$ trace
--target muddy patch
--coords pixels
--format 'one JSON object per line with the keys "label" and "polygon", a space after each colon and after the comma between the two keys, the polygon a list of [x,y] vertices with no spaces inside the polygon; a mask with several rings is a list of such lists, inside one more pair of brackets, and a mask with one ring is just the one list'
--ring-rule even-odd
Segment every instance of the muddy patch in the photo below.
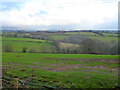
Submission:
{"label": "muddy patch", "polygon": [[73,64],[75,65],[70,65],[60,66],[53,69],[49,69],[52,71],[56,72],[63,71],[71,69],[76,69],[82,67],[86,67],[84,65],[86,64]]}
{"label": "muddy patch", "polygon": [[[101,62],[114,63],[118,63],[118,59],[77,59],[79,58],[75,59],[76,58],[73,59],[69,58],[71,59],[67,58],[62,59],[64,58],[58,58],[53,60],[58,61],[84,61],[97,62]],[[47,61],[48,59],[52,60],[52,58],[46,58]]]}
{"label": "muddy patch", "polygon": [[[68,65],[64,63],[59,63],[46,65],[42,66],[43,65],[24,65],[16,63],[8,63],[5,65],[12,66],[14,69],[14,67],[19,66],[20,66],[21,69],[20,70],[24,68],[22,67],[29,67],[35,69],[33,68],[41,69],[49,71],[57,72],[68,71],[68,70],[72,71],[72,69],[74,69],[79,71],[83,71],[90,72],[88,71],[92,72],[90,71],[95,71],[95,69],[102,69],[107,70],[113,72],[115,71],[116,73],[117,69],[118,68],[110,68],[106,66],[102,65],[92,66],[87,66],[86,67],[87,63],[83,63],[79,64]],[[84,68],[84,70],[82,69],[79,68]],[[9,66],[9,68],[7,67],[9,70],[10,68]]]}
{"label": "muddy patch", "polygon": [[56,72],[62,71],[66,71],[72,69],[85,68],[88,70],[89,68],[89,70],[98,69],[102,69],[106,70],[115,71],[118,69],[116,68],[109,68],[103,65],[93,66],[86,66],[82,64],[76,64],[72,65],[68,65],[56,68],[50,70]]}
{"label": "muddy patch", "polygon": [[101,65],[97,65],[99,66],[89,66],[86,68],[95,69],[110,69],[108,67]]}

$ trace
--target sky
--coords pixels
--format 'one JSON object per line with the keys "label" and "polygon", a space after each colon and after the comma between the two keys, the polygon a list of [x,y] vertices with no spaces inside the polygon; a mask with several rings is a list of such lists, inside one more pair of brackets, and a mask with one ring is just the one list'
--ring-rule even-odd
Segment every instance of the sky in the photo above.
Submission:
{"label": "sky", "polygon": [[15,26],[23,28],[34,28],[39,30],[40,29],[107,29],[111,30],[119,28],[118,27],[118,1],[120,0],[2,0],[2,5],[0,11],[0,21],[2,22],[2,26]]}

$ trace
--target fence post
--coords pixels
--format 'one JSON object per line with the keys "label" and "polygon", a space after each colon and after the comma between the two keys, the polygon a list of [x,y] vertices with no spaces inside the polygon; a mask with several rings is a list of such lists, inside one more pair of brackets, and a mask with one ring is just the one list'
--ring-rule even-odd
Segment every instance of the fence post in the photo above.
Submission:
{"label": "fence post", "polygon": [[0,89],[2,90],[2,79],[0,79]]}
{"label": "fence post", "polygon": [[14,78],[14,88],[17,90],[18,90],[18,78]]}

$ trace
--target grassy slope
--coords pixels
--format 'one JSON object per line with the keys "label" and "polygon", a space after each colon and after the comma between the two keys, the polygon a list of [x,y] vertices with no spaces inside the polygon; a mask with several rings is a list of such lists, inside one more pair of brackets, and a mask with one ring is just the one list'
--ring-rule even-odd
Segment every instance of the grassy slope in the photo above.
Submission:
{"label": "grassy slope", "polygon": [[64,34],[74,34],[87,35],[97,35],[97,34],[90,32],[67,32]]}
{"label": "grassy slope", "polygon": [[23,47],[27,47],[27,52],[31,51],[29,50],[32,49],[37,52],[42,52],[42,48],[45,48],[46,53],[47,52],[51,52],[51,45],[52,47],[51,43],[44,40],[33,39],[25,38],[21,38],[7,37],[3,37],[2,41],[3,39],[3,49],[6,44],[11,44],[13,48],[13,51],[17,51],[21,52]]}
{"label": "grassy slope", "polygon": [[88,36],[93,39],[97,39],[105,42],[107,41],[108,42],[114,41],[118,41],[118,37],[114,37],[106,36]]}
{"label": "grassy slope", "polygon": [[[117,82],[118,78],[117,77],[117,72],[112,72],[108,70],[105,69],[89,69],[94,71],[88,71],[87,72],[88,68],[85,67],[92,66],[100,65],[109,66],[111,69],[114,65],[116,67],[119,65],[116,63],[108,63],[96,61],[93,62],[89,61],[81,60],[83,61],[74,61],[74,59],[88,59],[88,60],[92,58],[93,59],[116,59],[119,57],[116,55],[102,55],[76,54],[47,54],[29,53],[3,53],[3,68],[6,68],[5,72],[4,70],[4,75],[11,77],[18,76],[21,80],[34,82],[36,83],[40,83],[57,87],[72,88],[72,87],[79,88],[110,88],[115,86]],[[53,68],[53,67],[57,68],[58,65],[62,66],[61,64],[61,63],[65,63],[63,66],[66,65],[72,65],[79,64],[83,64],[84,67],[82,67],[71,69],[64,71],[55,72],[47,70],[38,67],[45,67]],[[33,75],[35,75],[35,77],[30,77]],[[66,57],[66,60],[62,60],[63,58],[65,59]],[[72,59],[72,61],[69,61],[69,59]],[[57,64],[57,66],[55,66],[53,65]],[[26,71],[21,71],[21,70],[25,70]],[[95,70],[96,70],[98,71],[96,72]],[[37,87],[39,86],[34,86]],[[67,60],[68,58],[68,62]],[[37,67],[35,67],[36,65]]]}
{"label": "grassy slope", "polygon": [[39,42],[45,42],[47,41],[43,40],[38,39],[40,40],[36,39],[26,38],[21,38],[9,37],[2,37],[2,40],[6,40],[9,41],[7,40],[12,41],[10,40],[17,41],[30,41],[33,42],[31,41],[36,42],[38,41]]}
{"label": "grassy slope", "polygon": [[0,35],[0,52],[2,52],[2,37]]}
{"label": "grassy slope", "polygon": [[[90,32],[67,32],[64,34],[53,34],[50,36],[48,37],[54,40],[62,40],[66,38],[75,37],[73,36],[79,35],[83,37],[89,38],[96,39],[103,41],[107,42],[106,41],[108,42],[113,41],[118,41],[118,37],[114,37],[119,35],[117,34],[104,33],[103,32],[104,36],[101,36],[97,34]],[[112,35],[112,36],[111,37],[111,35]]]}
{"label": "grassy slope", "polygon": [[62,40],[66,38],[69,38],[71,36],[67,36],[63,34],[58,34],[54,35],[55,34],[51,35],[50,34],[49,38],[55,40]]}

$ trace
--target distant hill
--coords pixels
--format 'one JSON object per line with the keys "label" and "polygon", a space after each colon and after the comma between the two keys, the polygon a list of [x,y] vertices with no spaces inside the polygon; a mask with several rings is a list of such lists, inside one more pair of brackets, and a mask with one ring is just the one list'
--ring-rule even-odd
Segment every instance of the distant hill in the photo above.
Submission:
{"label": "distant hill", "polygon": [[57,29],[53,29],[55,30],[51,29],[46,30],[38,29],[40,30],[37,29],[25,27],[18,27],[6,26],[8,27],[4,26],[2,28],[2,32],[10,32],[23,31],[30,31],[37,32],[35,31],[40,32],[64,32],[62,31],[69,32],[98,32],[111,33],[116,33],[120,32],[120,31],[116,30],[99,30],[101,29],[95,30],[85,30],[79,29],[81,30],[71,29],[67,30],[61,29],[63,30]]}

